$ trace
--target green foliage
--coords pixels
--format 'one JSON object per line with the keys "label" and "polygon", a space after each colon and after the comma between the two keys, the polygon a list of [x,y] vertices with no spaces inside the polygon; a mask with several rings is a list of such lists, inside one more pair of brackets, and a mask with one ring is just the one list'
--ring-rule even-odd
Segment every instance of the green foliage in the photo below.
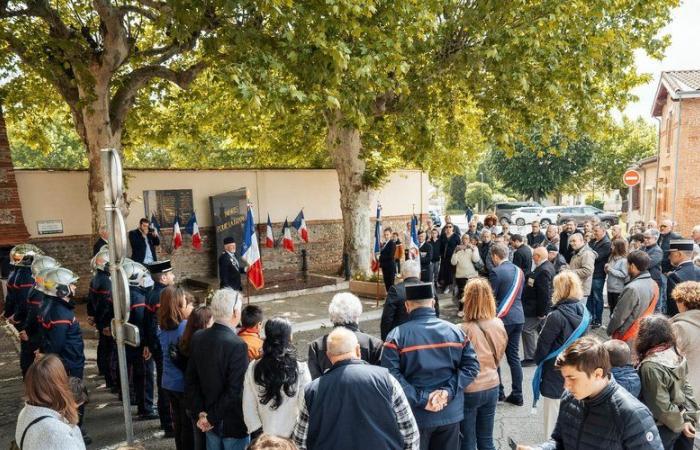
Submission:
{"label": "green foliage", "polygon": [[449,192],[449,196],[448,209],[456,209],[462,211],[464,211],[466,207],[465,199],[466,189],[466,180],[464,176],[453,176],[451,180]]}
{"label": "green foliage", "polygon": [[[479,208],[480,212],[482,212],[493,204],[493,192],[491,188],[488,184],[479,182],[472,182],[466,187],[465,202]],[[484,209],[482,209],[482,204]]]}
{"label": "green foliage", "polygon": [[558,190],[568,182],[572,180],[577,180],[580,173],[587,168],[595,149],[595,144],[589,139],[584,138],[572,143],[567,142],[558,137],[546,144],[541,135],[534,133],[530,139],[531,146],[521,142],[517,143],[511,152],[498,148],[492,148],[489,157],[489,165],[502,183],[507,187],[526,197],[539,201],[550,193]]}
{"label": "green foliage", "polygon": [[602,210],[604,209],[604,201],[601,199],[592,195],[588,195],[585,200],[585,203],[592,206]]}

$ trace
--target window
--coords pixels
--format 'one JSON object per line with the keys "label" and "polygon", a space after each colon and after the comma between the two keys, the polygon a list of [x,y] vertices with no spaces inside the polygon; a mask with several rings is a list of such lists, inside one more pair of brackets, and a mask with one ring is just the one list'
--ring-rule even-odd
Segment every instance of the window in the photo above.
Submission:
{"label": "window", "polygon": [[630,192],[632,204],[632,209],[635,210],[639,210],[640,208],[640,196],[641,192],[640,188],[640,184],[636,184],[638,185],[633,186]]}
{"label": "window", "polygon": [[193,205],[192,190],[188,189],[183,189],[179,190],[152,190],[144,191],[144,203],[146,216],[149,220],[153,214],[162,228],[167,228],[172,227],[177,216],[179,219],[180,226],[183,227],[187,224],[193,211]]}

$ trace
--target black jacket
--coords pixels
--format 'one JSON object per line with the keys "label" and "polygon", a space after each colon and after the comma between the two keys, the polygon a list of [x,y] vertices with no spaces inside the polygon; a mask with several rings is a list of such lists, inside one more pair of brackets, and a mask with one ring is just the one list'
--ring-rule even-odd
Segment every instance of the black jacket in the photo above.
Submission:
{"label": "black jacket", "polygon": [[522,270],[526,275],[530,273],[532,269],[532,250],[526,245],[522,245],[514,251],[513,256],[512,262]]}
{"label": "black jacket", "polygon": [[396,243],[394,240],[390,240],[381,247],[379,258],[379,263],[381,267],[395,267],[394,257],[396,250]]}
{"label": "black jacket", "polygon": [[673,240],[682,239],[682,236],[674,232],[671,232],[666,234],[660,234],[657,243],[661,248],[663,252],[663,258],[661,266],[662,273],[666,273],[674,269],[670,263],[669,256],[670,243],[672,239]]}
{"label": "black jacket", "polygon": [[[582,321],[585,305],[577,299],[567,299],[559,302],[552,307],[552,311],[547,317],[539,337],[533,360],[538,364],[550,353],[561,347]],[[564,391],[564,381],[560,371],[554,368],[555,357],[545,362],[543,366],[540,391],[543,396],[553,399],[559,399]]]}
{"label": "black jacket", "polygon": [[541,264],[532,272],[526,276],[526,282],[522,299],[524,313],[525,317],[544,317],[549,311],[551,307],[552,289],[553,278],[556,274],[552,262],[546,261]]}
{"label": "black jacket", "polygon": [[213,327],[195,332],[190,344],[191,352],[186,374],[186,393],[189,407],[195,417],[201,412],[206,412],[208,421],[220,437],[242,439],[248,434],[243,416],[242,405],[242,398],[244,379],[249,362],[247,344],[229,327],[219,323],[214,323]]}
{"label": "black jacket", "polygon": [[589,242],[589,246],[597,255],[594,264],[594,271],[592,277],[595,278],[606,278],[606,273],[603,266],[608,263],[611,252],[611,242],[607,234],[599,241],[592,240]]}
{"label": "black jacket", "polygon": [[568,231],[565,231],[561,233],[560,232],[559,252],[564,258],[567,264],[570,263],[571,259],[573,255],[573,249],[570,247],[568,242],[569,238],[573,233],[569,233]]}
{"label": "black jacket", "polygon": [[421,272],[421,280],[425,282],[431,281],[431,277],[432,273],[433,247],[430,243],[426,241],[420,246],[419,251],[421,253],[425,253],[425,256],[420,256]]}
{"label": "black jacket", "polygon": [[42,307],[39,319],[42,326],[42,335],[40,349],[42,353],[54,353],[61,359],[69,375],[82,378],[85,363],[84,348],[84,343],[80,326],[74,312],[74,304],[70,301],[66,301],[60,298],[46,295]]}
{"label": "black jacket", "polygon": [[441,260],[449,264],[456,247],[460,244],[460,239],[457,233],[453,233],[449,238],[447,236],[441,237],[440,242]]}
{"label": "black jacket", "polygon": [[[409,315],[405,307],[405,285],[416,284],[422,282],[417,278],[409,277],[400,283],[393,285],[389,290],[385,301],[381,319],[380,330],[381,340],[384,341],[389,332],[394,328],[408,321]],[[439,317],[439,307],[437,295],[435,295],[435,311]]]}
{"label": "black jacket", "polygon": [[223,252],[219,257],[218,262],[218,270],[220,282],[220,288],[224,288],[228,287],[238,291],[242,291],[241,276],[245,271],[235,255],[231,256],[227,252]]}
{"label": "black jacket", "polygon": [[108,244],[106,240],[105,240],[101,237],[99,237],[96,241],[93,246],[92,252],[92,256],[95,256],[100,250],[103,246]]}
{"label": "black jacket", "polygon": [[480,243],[478,248],[481,260],[484,264],[483,268],[480,272],[482,276],[489,277],[494,268],[494,265],[489,253],[490,253],[490,249],[493,243],[491,241],[487,243]]}
{"label": "black jacket", "polygon": [[657,284],[661,289],[662,283],[661,279],[662,275],[661,267],[663,259],[663,252],[658,244],[653,244],[655,245],[641,248],[646,252],[650,259],[650,263],[648,269],[651,277]]}
{"label": "black jacket", "polygon": [[668,274],[667,295],[667,314],[672,317],[674,315],[678,313],[677,307],[672,298],[673,291],[678,284],[687,281],[700,281],[700,267],[696,266],[691,260],[686,262],[682,263],[672,272]]}
{"label": "black jacket", "polygon": [[439,262],[441,257],[440,245],[440,241],[439,239],[435,241],[431,240],[426,241],[432,248],[432,257],[431,261],[434,263]]}
{"label": "black jacket", "polygon": [[[328,334],[319,338],[309,344],[307,363],[312,379],[316,379],[333,366],[326,355]],[[383,343],[380,339],[364,333],[360,331],[357,324],[345,324],[336,326],[342,326],[354,332],[358,340],[361,351],[361,359],[372,365],[380,365],[380,360]]]}
{"label": "black jacket", "polygon": [[[138,228],[133,230],[129,231],[128,236],[132,252],[131,259],[142,264],[145,258],[146,252],[146,248],[145,241],[141,232]],[[160,245],[159,237],[149,232],[147,235],[148,242],[154,261],[157,261],[157,256],[155,246]]]}
{"label": "black jacket", "polygon": [[557,422],[550,441],[540,446],[542,450],[574,449],[579,450],[664,450],[653,418],[648,408],[612,380],[609,385],[595,397],[577,401],[568,391],[562,397]]}
{"label": "black jacket", "polygon": [[545,233],[540,232],[536,234],[535,234],[531,232],[526,235],[527,243],[527,245],[533,248],[539,247],[545,241],[546,237]]}

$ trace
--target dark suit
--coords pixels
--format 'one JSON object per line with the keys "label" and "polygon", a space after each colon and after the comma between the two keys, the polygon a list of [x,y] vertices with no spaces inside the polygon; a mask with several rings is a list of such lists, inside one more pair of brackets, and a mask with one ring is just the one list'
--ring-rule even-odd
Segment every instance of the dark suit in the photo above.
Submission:
{"label": "dark suit", "polygon": [[526,274],[530,273],[532,268],[532,250],[526,245],[522,245],[514,251],[513,258],[512,262],[522,270]]}
{"label": "dark suit", "polygon": [[531,273],[527,275],[522,300],[525,321],[522,338],[523,342],[523,351],[525,359],[533,359],[537,345],[537,340],[541,323],[540,317],[544,317],[548,314],[551,304],[553,285],[553,279],[556,273],[554,265],[550,261],[546,261],[541,264]]}
{"label": "dark suit", "polygon": [[419,251],[421,253],[425,253],[425,256],[420,255],[421,273],[421,281],[426,282],[433,282],[433,268],[432,264],[433,254],[433,247],[430,243],[426,241],[420,246]]}
{"label": "dark suit", "polygon": [[687,281],[700,281],[700,268],[694,264],[692,260],[690,260],[679,264],[673,272],[669,273],[668,277],[667,294],[667,315],[671,317],[679,313],[676,303],[672,298],[672,293],[676,286],[681,283]]}
{"label": "dark suit", "polygon": [[670,244],[671,240],[675,240],[682,239],[682,236],[674,232],[670,232],[666,234],[660,234],[657,243],[660,247],[663,252],[663,257],[661,267],[662,273],[666,274],[667,273],[673,270],[673,268],[669,260],[669,254]]}
{"label": "dark suit", "polygon": [[247,345],[230,327],[215,322],[211,328],[198,331],[192,338],[190,346],[190,358],[186,373],[186,394],[190,409],[195,417],[201,412],[206,412],[208,420],[219,437],[241,439],[248,434],[242,413],[242,398],[244,379],[249,362]]}
{"label": "dark suit", "polygon": [[242,291],[241,274],[245,272],[244,268],[241,265],[235,255],[231,255],[227,252],[223,252],[219,257],[218,262],[218,270],[220,281],[220,288],[225,288],[227,287],[238,291]]}
{"label": "dark suit", "polygon": [[396,248],[396,243],[391,239],[383,245],[380,251],[379,260],[379,264],[381,268],[384,282],[387,292],[389,291],[390,287],[394,285],[394,281],[396,274],[396,265],[394,259]]}
{"label": "dark suit", "polygon": [[[143,236],[139,228],[129,231],[128,236],[132,251],[131,259],[135,261],[143,264],[146,253],[146,244]],[[148,244],[155,262],[157,258],[155,247],[156,246],[160,245],[160,241],[158,237],[149,232],[147,235]]]}
{"label": "dark suit", "polygon": [[100,250],[103,246],[108,244],[106,240],[105,240],[101,237],[99,237],[95,243],[94,243],[92,251],[92,256],[95,256]]}
{"label": "dark suit", "polygon": [[[380,324],[380,335],[383,342],[391,330],[409,320],[409,315],[405,307],[406,291],[406,285],[421,283],[420,279],[413,277],[409,277],[400,283],[396,284],[389,289],[387,297],[385,301]],[[439,316],[439,307],[437,295],[434,296],[436,316]]]}
{"label": "dark suit", "polygon": [[531,248],[535,248],[541,245],[545,241],[546,237],[544,233],[540,232],[539,231],[536,235],[532,232],[531,232],[526,235],[527,243]]}
{"label": "dark suit", "polygon": [[560,234],[559,253],[563,256],[567,264],[570,263],[571,259],[573,255],[573,249],[569,245],[569,239],[573,233],[569,233],[568,231],[565,231]]}

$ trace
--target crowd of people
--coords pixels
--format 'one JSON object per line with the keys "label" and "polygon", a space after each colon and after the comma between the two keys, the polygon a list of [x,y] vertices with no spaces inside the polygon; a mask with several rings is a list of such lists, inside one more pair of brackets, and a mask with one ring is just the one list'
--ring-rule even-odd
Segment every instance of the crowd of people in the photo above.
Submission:
{"label": "crowd of people", "polygon": [[[158,420],[164,437],[174,438],[176,449],[442,449],[495,449],[493,432],[498,402],[524,406],[523,367],[536,366],[533,383],[534,408],[542,398],[543,432],[550,439],[533,447],[512,443],[520,449],[691,449],[700,412],[694,391],[700,384],[700,267],[694,264],[700,232],[697,226],[690,241],[674,234],[672,222],[651,223],[624,238],[619,227],[607,230],[601,223],[550,225],[544,231],[534,222],[528,235],[513,234],[492,215],[479,222],[474,218],[463,233],[447,216],[443,228],[428,223],[420,230],[418,254],[403,250],[395,230],[386,229],[378,258],[387,290],[378,338],[359,330],[362,303],[352,293],[336,293],[327,309],[334,329],[309,344],[306,362],[300,361],[292,336],[292,323],[281,317],[263,318],[263,310],[254,304],[243,307],[239,276],[246,271],[230,238],[219,260],[221,285],[208,302],[199,304],[190,293],[178,286],[169,261],[157,261],[158,240],[145,219],[129,235],[133,257],[123,263],[130,291],[130,323],[140,329],[141,345],[126,348],[128,393],[122,391],[111,324],[114,317],[106,233],[95,245],[88,302],[88,323],[98,331],[97,368],[108,390],[133,402],[138,420]],[[25,384],[25,405],[17,420],[15,439],[21,449],[83,449],[90,441],[82,426],[88,395],[82,380],[85,366],[82,331],[73,309],[77,275],[33,245],[21,244],[11,251],[12,268],[3,317],[18,330],[21,341],[20,366]],[[440,318],[439,292],[450,293],[459,305],[458,324]],[[503,386],[500,367],[504,356],[510,373],[510,387]],[[602,330],[605,298],[610,312],[606,329]]]}

